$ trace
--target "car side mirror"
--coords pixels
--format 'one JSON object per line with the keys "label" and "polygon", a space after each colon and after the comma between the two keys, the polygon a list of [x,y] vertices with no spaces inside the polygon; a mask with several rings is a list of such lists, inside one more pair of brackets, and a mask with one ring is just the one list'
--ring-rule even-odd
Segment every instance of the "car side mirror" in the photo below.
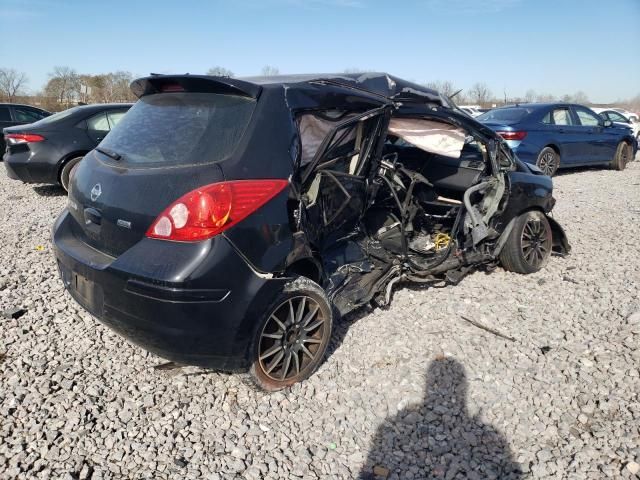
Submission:
{"label": "car side mirror", "polygon": [[610,127],[614,124],[613,123],[611,120],[607,119],[608,120],[604,120],[603,123],[604,127]]}

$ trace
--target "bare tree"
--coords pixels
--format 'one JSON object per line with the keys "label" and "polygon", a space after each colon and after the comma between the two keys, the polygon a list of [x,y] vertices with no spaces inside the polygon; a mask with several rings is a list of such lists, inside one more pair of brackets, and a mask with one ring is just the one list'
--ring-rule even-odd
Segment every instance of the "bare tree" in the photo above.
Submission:
{"label": "bare tree", "polygon": [[351,67],[343,70],[343,73],[348,74],[355,74],[364,73],[368,71],[355,67]]}
{"label": "bare tree", "polygon": [[220,66],[214,66],[207,71],[207,75],[216,76],[230,77],[234,77],[234,73],[230,70]]}
{"label": "bare tree", "polygon": [[263,76],[275,76],[280,74],[279,69],[276,67],[267,65],[263,67],[261,72]]}
{"label": "bare tree", "polygon": [[130,72],[124,71],[118,71],[107,74],[108,82],[109,83],[112,95],[110,101],[113,102],[126,102],[135,101],[136,98],[130,89],[130,85],[134,78]]}
{"label": "bare tree", "polygon": [[29,80],[24,72],[19,72],[13,69],[8,69],[2,68],[0,71],[0,94],[7,99],[11,104],[16,96],[22,93],[22,89]]}
{"label": "bare tree", "polygon": [[484,105],[488,103],[490,99],[492,94],[490,90],[486,84],[478,82],[473,85],[469,92],[470,97],[474,100],[477,104]]}
{"label": "bare tree", "polygon": [[577,91],[572,97],[573,102],[576,103],[581,104],[585,104],[589,103],[589,100],[587,95],[582,91]]}
{"label": "bare tree", "polygon": [[529,89],[525,94],[524,99],[527,103],[529,103],[533,102],[536,98],[536,93],[533,89]]}
{"label": "bare tree", "polygon": [[449,97],[455,93],[458,89],[454,87],[453,82],[446,80],[444,81],[434,81],[425,83],[426,87],[437,91],[447,97]]}
{"label": "bare tree", "polygon": [[536,101],[539,102],[553,102],[557,99],[554,95],[547,93],[545,94],[538,94],[536,97]]}
{"label": "bare tree", "polygon": [[56,98],[59,103],[68,106],[78,100],[80,95],[80,77],[74,69],[64,66],[56,66],[51,74],[48,82],[45,88],[45,94]]}

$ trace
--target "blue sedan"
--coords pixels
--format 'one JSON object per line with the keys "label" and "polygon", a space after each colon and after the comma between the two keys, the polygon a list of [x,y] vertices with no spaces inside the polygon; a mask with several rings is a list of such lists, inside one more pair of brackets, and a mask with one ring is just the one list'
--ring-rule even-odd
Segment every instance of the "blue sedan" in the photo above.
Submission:
{"label": "blue sedan", "polygon": [[608,120],[604,120],[590,109],[580,105],[556,103],[532,103],[503,107],[491,110],[479,116],[477,120],[493,129],[504,138],[511,148],[523,162],[536,165],[547,175],[553,176],[559,168],[593,165],[606,165],[621,171],[634,157],[638,146],[631,129],[614,124]]}

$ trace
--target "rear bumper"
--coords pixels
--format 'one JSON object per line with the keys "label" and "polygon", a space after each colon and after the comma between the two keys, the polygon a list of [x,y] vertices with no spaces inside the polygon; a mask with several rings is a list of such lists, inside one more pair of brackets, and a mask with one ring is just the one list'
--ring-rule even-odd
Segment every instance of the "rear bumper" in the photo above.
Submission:
{"label": "rear bumper", "polygon": [[54,249],[61,276],[68,291],[79,304],[106,325],[132,342],[162,357],[175,362],[232,371],[246,369],[250,361],[250,345],[265,311],[281,289],[285,279],[271,279],[256,273],[222,235],[206,242],[194,243],[169,242],[145,238],[116,259],[92,249],[75,236],[71,225],[74,220],[65,209],[56,222],[53,229]]}
{"label": "rear bumper", "polygon": [[57,163],[53,163],[32,151],[28,150],[15,153],[5,153],[3,158],[8,177],[26,183],[43,183],[54,184],[58,183]]}

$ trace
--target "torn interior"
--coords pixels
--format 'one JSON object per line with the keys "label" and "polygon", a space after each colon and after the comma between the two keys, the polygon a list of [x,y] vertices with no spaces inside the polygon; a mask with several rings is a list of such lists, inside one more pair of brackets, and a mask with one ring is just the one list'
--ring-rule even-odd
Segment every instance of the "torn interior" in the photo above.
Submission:
{"label": "torn interior", "polygon": [[500,210],[506,189],[504,173],[499,170],[490,146],[461,127],[437,118],[394,118],[389,121],[387,112],[382,110],[370,115],[356,115],[333,111],[307,113],[298,118],[301,137],[301,168],[303,175],[301,222],[318,257],[323,261],[324,287],[336,306],[343,314],[374,299],[381,304],[388,304],[393,283],[403,279],[421,282],[445,280],[458,282],[473,263],[490,259],[497,233],[492,227],[492,219]]}

